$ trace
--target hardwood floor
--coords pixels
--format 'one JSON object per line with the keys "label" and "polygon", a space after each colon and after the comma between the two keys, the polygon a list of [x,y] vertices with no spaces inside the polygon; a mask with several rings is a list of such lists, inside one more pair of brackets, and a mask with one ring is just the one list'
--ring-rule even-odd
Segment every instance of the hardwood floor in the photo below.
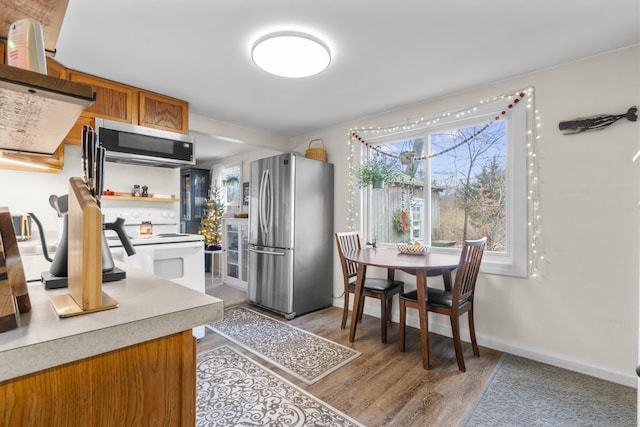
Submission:
{"label": "hardwood floor", "polygon": [[[368,426],[457,426],[464,418],[466,412],[473,403],[492,372],[502,353],[488,348],[480,347],[480,358],[474,358],[470,343],[462,343],[467,371],[463,373],[458,371],[452,339],[430,333],[431,370],[423,370],[421,362],[419,330],[408,327],[406,352],[402,353],[398,351],[398,323],[388,325],[388,345],[380,343],[380,326],[378,318],[364,315],[354,343],[348,343],[348,329],[339,330],[342,308],[332,307],[292,319],[289,324],[362,352],[360,357],[312,385],[307,385],[208,329],[205,336],[198,344],[198,351],[203,352],[223,344],[228,344],[277,373],[321,400]],[[279,320],[283,318],[255,307],[250,308]]]}

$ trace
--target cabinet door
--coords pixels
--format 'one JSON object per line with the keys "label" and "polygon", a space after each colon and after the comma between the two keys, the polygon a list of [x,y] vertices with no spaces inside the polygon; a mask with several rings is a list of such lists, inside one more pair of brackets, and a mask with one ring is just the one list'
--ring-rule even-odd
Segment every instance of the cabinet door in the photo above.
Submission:
{"label": "cabinet door", "polygon": [[210,180],[209,175],[209,171],[205,169],[199,169],[189,168],[181,170],[181,187],[180,216],[182,221],[199,221],[203,218],[205,203],[209,195]]}
{"label": "cabinet door", "polygon": [[192,212],[192,202],[191,204],[192,196],[192,169],[185,169],[181,171],[180,206],[180,214],[181,220],[187,221],[191,220]]}
{"label": "cabinet door", "polygon": [[223,270],[223,282],[241,289],[247,292],[247,285],[249,272],[248,267],[249,258],[248,245],[248,219],[223,219],[223,245],[224,249],[223,256],[224,261]]}
{"label": "cabinet door", "polygon": [[59,63],[50,57],[48,56],[46,57],[47,71],[47,75],[56,77],[62,79],[66,79],[66,69]]}
{"label": "cabinet door", "polygon": [[138,89],[89,75],[70,70],[66,70],[68,80],[88,84],[92,86],[96,95],[96,100],[93,105],[85,110],[76,122],[65,138],[63,143],[81,146],[82,128],[85,124],[95,128],[95,117],[101,117],[136,124],[133,120],[136,118],[137,104],[135,95]]}
{"label": "cabinet door", "polygon": [[139,91],[139,125],[169,131],[187,134],[189,133],[188,120],[188,102],[154,93],[143,91]]}
{"label": "cabinet door", "polygon": [[99,117],[126,122],[128,123],[137,124],[137,103],[135,102],[138,90],[132,87],[111,81],[75,71],[69,70],[68,73],[69,80],[86,84],[91,85],[96,93],[96,100],[93,105],[84,111],[83,116],[88,117]]}
{"label": "cabinet door", "polygon": [[242,282],[248,282],[248,261],[249,257],[248,252],[248,221],[244,220],[241,224],[240,229],[240,266],[241,270],[240,274],[240,278]]}
{"label": "cabinet door", "polygon": [[241,268],[240,263],[240,241],[241,243],[239,225],[236,221],[225,221],[224,230],[225,228],[225,236],[224,243],[226,252],[225,257],[226,268],[225,269],[227,278],[232,278],[238,280],[240,279],[240,272]]}

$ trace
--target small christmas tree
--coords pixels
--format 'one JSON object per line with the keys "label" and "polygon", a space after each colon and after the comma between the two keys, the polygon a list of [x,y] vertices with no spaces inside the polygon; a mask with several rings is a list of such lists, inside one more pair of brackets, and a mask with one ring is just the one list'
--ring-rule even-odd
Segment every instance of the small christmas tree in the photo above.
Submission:
{"label": "small christmas tree", "polygon": [[221,198],[220,189],[215,185],[210,192],[210,198],[205,201],[204,211],[204,215],[202,219],[197,233],[204,236],[204,240],[205,246],[215,246],[220,247],[222,240],[222,217],[225,207]]}

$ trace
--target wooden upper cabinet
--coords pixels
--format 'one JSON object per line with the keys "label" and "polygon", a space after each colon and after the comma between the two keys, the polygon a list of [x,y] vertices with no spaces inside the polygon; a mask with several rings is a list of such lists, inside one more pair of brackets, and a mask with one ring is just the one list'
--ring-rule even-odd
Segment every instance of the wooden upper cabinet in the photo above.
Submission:
{"label": "wooden upper cabinet", "polygon": [[95,118],[98,117],[135,124],[137,124],[137,116],[138,106],[137,97],[138,89],[112,81],[76,71],[67,69],[66,74],[67,79],[76,82],[84,83],[92,86],[96,95],[96,100],[93,105],[85,110],[81,115],[64,140],[65,144],[77,145],[81,145],[82,128],[84,124],[95,128]]}
{"label": "wooden upper cabinet", "polygon": [[83,113],[84,116],[99,117],[136,124],[137,118],[137,102],[135,102],[138,90],[132,87],[90,75],[71,70],[67,70],[67,75],[69,80],[86,84],[91,85],[96,93],[96,100],[92,106],[86,109]]}
{"label": "wooden upper cabinet", "polygon": [[55,77],[62,79],[66,79],[66,70],[64,66],[47,55],[46,59],[47,71],[47,75]]}
{"label": "wooden upper cabinet", "polygon": [[141,90],[139,93],[139,116],[138,125],[169,131],[187,134],[189,133],[188,118],[188,102],[158,94]]}

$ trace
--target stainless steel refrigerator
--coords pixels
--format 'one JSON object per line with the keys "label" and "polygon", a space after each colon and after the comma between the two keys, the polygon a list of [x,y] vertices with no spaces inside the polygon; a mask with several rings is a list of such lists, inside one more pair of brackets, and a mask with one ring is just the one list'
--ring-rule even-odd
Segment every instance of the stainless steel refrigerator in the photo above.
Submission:
{"label": "stainless steel refrigerator", "polygon": [[332,305],[333,293],[333,205],[334,173],[332,164],[306,158],[297,153],[288,153],[250,162],[249,264],[248,291],[248,302],[280,314],[287,319]]}

